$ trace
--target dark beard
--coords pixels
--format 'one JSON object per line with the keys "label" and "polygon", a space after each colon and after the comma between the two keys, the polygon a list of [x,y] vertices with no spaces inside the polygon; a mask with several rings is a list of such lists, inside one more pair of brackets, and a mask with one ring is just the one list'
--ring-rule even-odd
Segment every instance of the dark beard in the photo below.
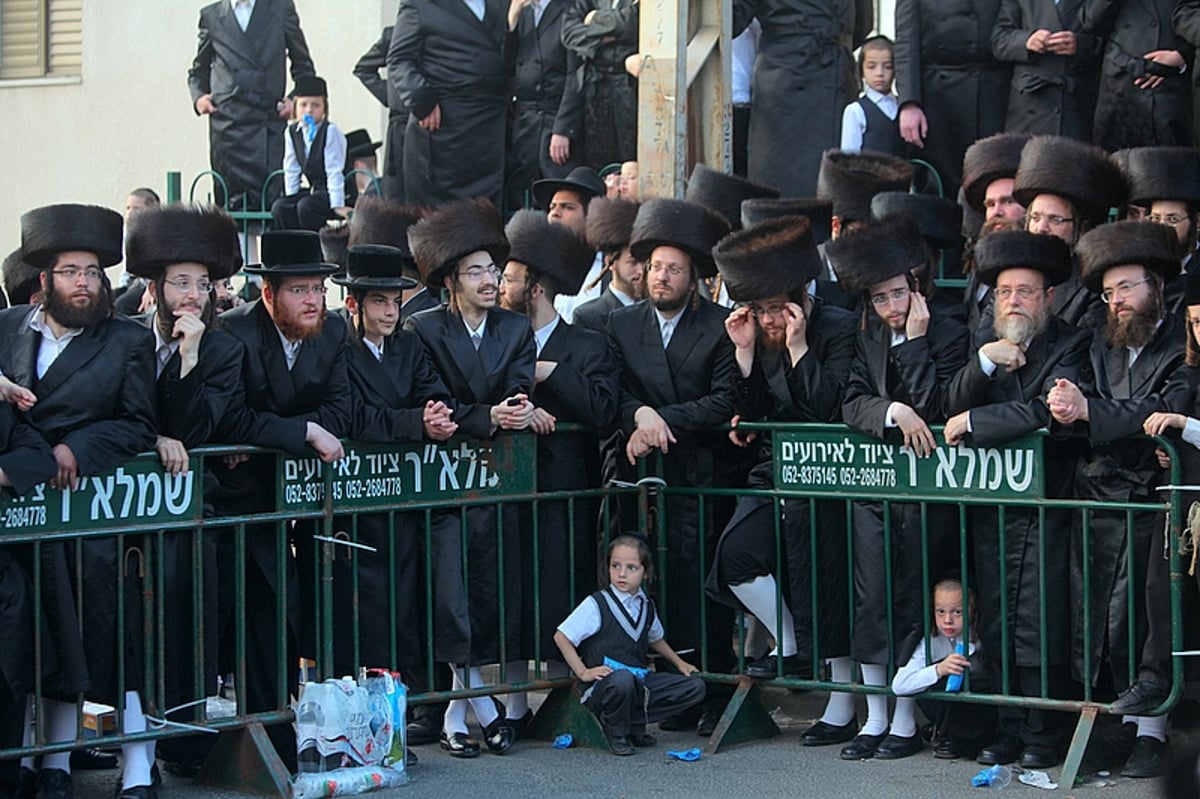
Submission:
{"label": "dark beard", "polygon": [[48,280],[43,299],[43,308],[47,314],[63,327],[73,329],[83,329],[96,326],[111,316],[111,304],[106,288],[102,286],[97,294],[93,295],[88,305],[82,308],[76,307],[65,297],[58,292],[53,280]]}
{"label": "dark beard", "polygon": [[650,300],[654,307],[661,312],[672,312],[681,310],[686,306],[691,297],[690,293],[686,292],[675,299],[657,298]]}
{"label": "dark beard", "polygon": [[1159,315],[1155,309],[1137,309],[1132,316],[1123,321],[1119,317],[1111,316],[1107,319],[1104,330],[1105,339],[1113,349],[1142,348],[1147,344],[1155,333],[1159,319]]}
{"label": "dark beard", "polygon": [[786,331],[781,331],[779,334],[772,336],[765,333],[760,333],[760,340],[762,348],[764,352],[783,352],[787,351],[787,346]]}
{"label": "dark beard", "polygon": [[316,324],[311,327],[302,326],[291,317],[279,313],[274,320],[275,324],[283,336],[291,342],[312,340],[318,337],[322,330],[326,315],[324,308],[317,318]]}

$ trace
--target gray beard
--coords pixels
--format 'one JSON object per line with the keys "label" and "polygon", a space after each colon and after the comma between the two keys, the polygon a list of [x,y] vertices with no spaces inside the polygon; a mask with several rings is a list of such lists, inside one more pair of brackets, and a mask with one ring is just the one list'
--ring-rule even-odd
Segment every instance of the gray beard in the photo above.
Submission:
{"label": "gray beard", "polygon": [[1048,323],[1050,315],[1047,308],[1040,317],[1011,316],[997,317],[994,322],[994,332],[999,339],[1004,339],[1016,343],[1025,343],[1044,331]]}

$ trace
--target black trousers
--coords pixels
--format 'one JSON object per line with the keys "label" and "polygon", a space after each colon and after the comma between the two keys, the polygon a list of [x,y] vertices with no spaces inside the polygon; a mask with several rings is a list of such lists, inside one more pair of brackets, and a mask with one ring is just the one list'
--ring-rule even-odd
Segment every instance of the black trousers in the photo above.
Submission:
{"label": "black trousers", "polygon": [[646,725],[680,713],[703,702],[706,694],[706,685],[700,678],[660,672],[651,672],[640,680],[627,670],[618,670],[595,682],[585,696],[583,704],[597,716],[609,734],[616,736],[630,735],[631,731],[643,732]]}
{"label": "black trousers", "polygon": [[272,204],[271,209],[274,229],[289,229],[320,230],[331,216],[331,208],[328,193],[324,191],[305,192],[300,193],[281,197]]}

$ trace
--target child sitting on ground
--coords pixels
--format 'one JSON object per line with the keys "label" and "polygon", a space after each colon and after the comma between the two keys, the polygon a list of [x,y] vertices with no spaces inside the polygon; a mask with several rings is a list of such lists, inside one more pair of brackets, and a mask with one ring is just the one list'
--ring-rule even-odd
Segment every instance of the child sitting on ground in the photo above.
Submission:
{"label": "child sitting on ground", "polygon": [[[654,571],[648,544],[636,534],[626,533],[614,539],[608,549],[609,585],[581,602],[557,629],[554,639],[568,665],[581,684],[582,703],[599,717],[611,750],[617,755],[632,755],[635,747],[654,746],[656,739],[645,731],[647,725],[699,705],[705,698],[705,682],[691,675],[699,669],[681,659],[667,643],[654,603],[643,591],[643,584],[649,585]],[[679,671],[679,675],[645,669],[648,648],[653,650]]]}

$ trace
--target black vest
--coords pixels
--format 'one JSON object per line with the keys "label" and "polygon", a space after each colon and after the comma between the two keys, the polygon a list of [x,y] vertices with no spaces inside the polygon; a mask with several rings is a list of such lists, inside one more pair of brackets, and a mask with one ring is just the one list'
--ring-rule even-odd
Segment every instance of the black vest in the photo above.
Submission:
{"label": "black vest", "polygon": [[580,643],[578,651],[585,665],[590,668],[602,665],[606,656],[626,665],[640,667],[646,665],[649,633],[656,616],[656,607],[651,599],[644,597],[640,618],[634,619],[629,614],[611,586],[594,593],[591,597],[597,604],[601,621],[600,628],[596,633]]}
{"label": "black vest", "polygon": [[862,150],[867,150],[891,154],[900,157],[906,157],[906,145],[900,134],[897,120],[889,119],[876,104],[864,96],[857,101],[866,116],[866,128],[863,135]]}
{"label": "black vest", "polygon": [[289,133],[292,138],[293,146],[297,159],[302,165],[302,173],[307,179],[312,193],[325,193],[327,189],[327,183],[324,153],[328,124],[326,120],[319,124],[318,129],[310,146],[308,156],[304,157],[304,132],[302,123],[298,123],[289,127]]}

